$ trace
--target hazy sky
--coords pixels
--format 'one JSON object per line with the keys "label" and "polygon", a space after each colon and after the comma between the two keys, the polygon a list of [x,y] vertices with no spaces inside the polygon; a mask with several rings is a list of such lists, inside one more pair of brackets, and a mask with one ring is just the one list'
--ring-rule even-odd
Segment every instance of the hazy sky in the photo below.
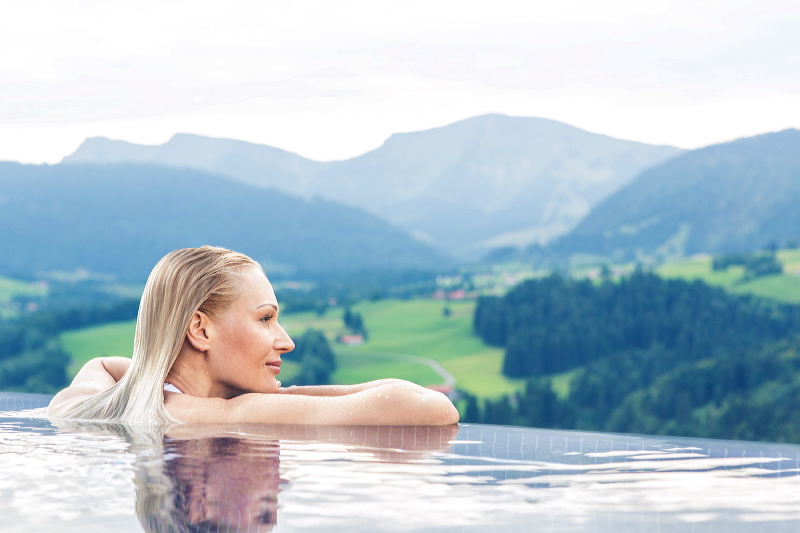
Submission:
{"label": "hazy sky", "polygon": [[379,146],[393,132],[427,129],[488,112],[549,118],[620,138],[690,148],[800,125],[800,2],[795,0],[543,1],[304,1],[172,1],[5,0],[0,10],[0,161],[57,162],[91,135],[151,144],[165,143],[176,131],[242,139],[276,146],[319,160],[348,158]]}

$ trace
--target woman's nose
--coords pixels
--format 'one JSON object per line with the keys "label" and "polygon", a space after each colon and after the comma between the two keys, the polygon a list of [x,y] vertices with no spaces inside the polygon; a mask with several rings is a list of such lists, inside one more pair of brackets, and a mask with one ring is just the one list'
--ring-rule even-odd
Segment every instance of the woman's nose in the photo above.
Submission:
{"label": "woman's nose", "polygon": [[295,348],[295,344],[286,332],[283,327],[279,325],[280,331],[278,336],[275,340],[274,346],[276,350],[283,352],[290,352]]}

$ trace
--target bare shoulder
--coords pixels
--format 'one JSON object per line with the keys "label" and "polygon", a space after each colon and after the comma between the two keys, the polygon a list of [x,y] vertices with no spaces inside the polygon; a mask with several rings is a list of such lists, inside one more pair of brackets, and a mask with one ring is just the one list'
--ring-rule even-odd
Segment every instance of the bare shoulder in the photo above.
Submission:
{"label": "bare shoulder", "polygon": [[245,394],[229,400],[200,398],[174,393],[166,394],[165,404],[170,414],[180,421],[188,423],[221,423],[225,422],[242,423],[332,425],[448,425],[458,422],[458,413],[452,403],[443,394],[403,382],[395,382],[342,396],[315,396],[280,394]]}
{"label": "bare shoulder", "polygon": [[93,359],[87,362],[76,375],[70,386],[56,394],[48,406],[48,414],[59,415],[71,406],[93,395],[112,388],[126,371],[130,364],[130,359],[118,357],[103,357]]}
{"label": "bare shoulder", "polygon": [[51,400],[47,409],[47,414],[57,416],[62,414],[69,408],[75,404],[86,399],[102,390],[90,385],[82,384],[84,385],[72,385],[56,394]]}

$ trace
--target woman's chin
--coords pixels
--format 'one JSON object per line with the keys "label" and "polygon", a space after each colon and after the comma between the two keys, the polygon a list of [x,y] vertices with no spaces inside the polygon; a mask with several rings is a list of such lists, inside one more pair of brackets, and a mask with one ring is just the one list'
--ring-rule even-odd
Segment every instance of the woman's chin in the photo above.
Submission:
{"label": "woman's chin", "polygon": [[273,394],[277,393],[279,388],[281,387],[280,381],[276,381],[276,382],[264,388],[265,389],[261,393],[268,394]]}
{"label": "woman's chin", "polygon": [[272,394],[277,393],[281,385],[281,382],[277,380],[270,380],[272,381],[262,384],[257,390],[252,392],[256,392],[264,394]]}

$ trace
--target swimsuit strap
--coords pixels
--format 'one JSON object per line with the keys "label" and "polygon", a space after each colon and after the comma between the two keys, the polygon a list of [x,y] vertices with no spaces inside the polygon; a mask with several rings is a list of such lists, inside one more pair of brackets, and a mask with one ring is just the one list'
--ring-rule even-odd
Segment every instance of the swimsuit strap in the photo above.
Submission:
{"label": "swimsuit strap", "polygon": [[164,391],[174,392],[178,393],[182,393],[182,391],[180,390],[175,386],[169,383],[164,382]]}

